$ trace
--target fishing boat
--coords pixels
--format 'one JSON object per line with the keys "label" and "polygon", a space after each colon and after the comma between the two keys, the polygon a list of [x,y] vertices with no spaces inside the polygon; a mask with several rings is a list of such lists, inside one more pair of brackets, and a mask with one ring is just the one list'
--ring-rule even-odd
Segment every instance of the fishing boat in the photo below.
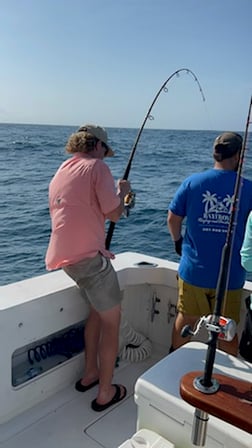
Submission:
{"label": "fishing boat", "polygon": [[[56,271],[0,287],[0,346],[1,368],[0,393],[0,448],[29,448],[34,445],[39,448],[187,448],[194,446],[205,446],[209,448],[252,448],[252,401],[251,392],[252,364],[241,356],[235,357],[215,348],[209,355],[210,340],[216,340],[218,329],[225,332],[225,327],[203,315],[196,329],[191,330],[192,340],[170,354],[172,328],[176,315],[178,263],[135,252],[118,253],[112,262],[118,277],[122,299],[122,310],[118,357],[114,372],[114,383],[126,385],[127,393],[125,398],[101,412],[95,412],[91,407],[91,401],[97,396],[97,385],[82,394],[74,388],[83,373],[85,345],[83,333],[89,312],[88,306],[75,283],[61,270]],[[196,76],[190,69],[183,68],[174,72],[161,87],[148,110],[133,146],[123,179],[127,179],[134,154],[143,129],[153,107],[161,92],[166,91],[168,82],[182,72],[190,74],[197,83],[203,99],[203,92]],[[246,311],[245,300],[242,300],[240,320],[237,330],[240,340],[244,326]],[[202,374],[211,364],[209,357],[213,362],[213,374],[209,385]],[[249,298],[252,291],[252,282],[246,282],[243,289],[243,299]],[[114,223],[110,223],[105,245],[108,249],[113,233]],[[232,235],[232,219],[230,219],[230,230],[226,235]]]}
{"label": "fishing boat", "polygon": [[[191,341],[169,355],[172,328],[176,314],[177,288],[177,263],[139,253],[127,252],[117,255],[113,263],[118,276],[122,298],[122,315],[120,333],[120,346],[113,382],[124,384],[128,392],[124,400],[101,412],[91,410],[91,402],[97,394],[97,386],[83,393],[76,391],[74,385],[83,372],[84,355],[83,330],[89,310],[76,285],[64,272],[60,270],[0,287],[1,293],[0,309],[1,359],[0,403],[0,448],[25,448],[33,446],[40,448],[102,448],[185,448],[194,446],[191,439],[195,408],[181,396],[181,380],[188,372],[204,370],[207,348],[208,332],[204,325]],[[205,444],[206,448],[251,448],[252,404],[250,387],[250,400],[236,398],[236,413],[239,417],[242,402],[247,402],[248,427],[244,429],[231,422],[210,414],[207,426]],[[251,383],[252,365],[240,356],[235,357],[217,349],[215,358],[213,374],[241,380],[246,384]],[[243,299],[238,333],[240,338],[243,327],[246,309]],[[245,282],[243,293],[245,299],[252,293],[252,283]]]}

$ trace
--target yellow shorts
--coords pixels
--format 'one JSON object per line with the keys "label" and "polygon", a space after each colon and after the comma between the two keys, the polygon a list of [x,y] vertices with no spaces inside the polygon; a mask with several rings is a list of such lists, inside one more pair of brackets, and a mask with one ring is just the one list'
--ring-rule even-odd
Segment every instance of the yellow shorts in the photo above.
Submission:
{"label": "yellow shorts", "polygon": [[[200,316],[212,314],[215,306],[215,289],[203,288],[191,285],[183,280],[179,276],[178,281],[178,297],[177,310],[182,313],[192,316]],[[223,302],[221,315],[234,319],[238,325],[240,315],[240,310],[242,294],[242,289],[228,290]]]}

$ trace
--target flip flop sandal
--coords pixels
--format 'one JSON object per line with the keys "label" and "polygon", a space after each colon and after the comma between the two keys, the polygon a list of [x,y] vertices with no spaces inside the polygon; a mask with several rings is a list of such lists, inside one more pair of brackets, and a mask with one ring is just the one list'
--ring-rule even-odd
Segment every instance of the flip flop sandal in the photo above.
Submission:
{"label": "flip flop sandal", "polygon": [[76,382],[75,387],[76,390],[80,392],[85,392],[93,387],[99,383],[99,380],[96,380],[88,385],[83,385],[81,382],[81,378],[80,380]]}
{"label": "flip flop sandal", "polygon": [[125,386],[122,386],[123,390],[122,395],[121,394],[121,389],[120,385],[116,384],[113,384],[113,385],[116,389],[114,396],[108,403],[102,404],[97,403],[96,399],[94,399],[91,403],[91,407],[94,411],[99,412],[100,412],[119,402],[124,399],[127,393],[127,390]]}

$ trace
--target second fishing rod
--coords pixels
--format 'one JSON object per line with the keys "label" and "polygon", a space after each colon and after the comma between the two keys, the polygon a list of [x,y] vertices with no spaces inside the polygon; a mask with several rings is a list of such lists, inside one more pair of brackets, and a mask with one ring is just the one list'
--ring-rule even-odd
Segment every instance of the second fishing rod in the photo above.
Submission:
{"label": "second fishing rod", "polygon": [[[248,113],[242,147],[240,154],[234,191],[232,206],[225,244],[223,248],[217,285],[216,290],[216,294],[215,305],[211,321],[211,325],[218,327],[228,283],[232,256],[232,252],[235,235],[236,226],[239,210],[239,204],[242,186],[242,175],[244,167],[245,153],[247,149],[247,145],[251,113],[252,105],[252,96],[250,100]],[[210,333],[208,344],[204,374],[201,382],[204,387],[211,387],[212,383],[212,374],[214,363],[218,337],[218,332],[213,330]]]}

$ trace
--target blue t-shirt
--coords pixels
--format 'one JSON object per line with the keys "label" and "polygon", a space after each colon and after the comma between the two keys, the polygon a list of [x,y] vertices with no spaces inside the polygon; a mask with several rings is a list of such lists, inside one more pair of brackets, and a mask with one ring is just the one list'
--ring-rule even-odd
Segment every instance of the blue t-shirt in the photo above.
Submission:
{"label": "blue t-shirt", "polygon": [[[226,239],[232,206],[236,177],[236,172],[227,170],[210,169],[204,172],[191,175],[180,186],[170,204],[169,209],[175,214],[182,217],[186,217],[186,228],[183,243],[182,254],[178,273],[183,280],[195,286],[209,288],[216,288],[220,267],[222,251]],[[245,279],[245,271],[241,265],[240,250],[242,245],[247,217],[252,209],[252,182],[246,179],[242,179],[238,213],[235,222],[233,243],[228,289],[237,289],[243,286]]]}

